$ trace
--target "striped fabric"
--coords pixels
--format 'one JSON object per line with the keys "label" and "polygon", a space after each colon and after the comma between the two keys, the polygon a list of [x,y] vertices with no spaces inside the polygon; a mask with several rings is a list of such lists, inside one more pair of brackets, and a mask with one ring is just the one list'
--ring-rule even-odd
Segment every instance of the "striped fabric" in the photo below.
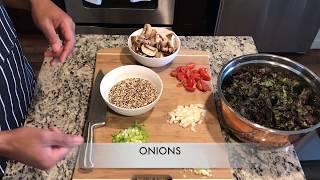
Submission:
{"label": "striped fabric", "polygon": [[[22,126],[27,113],[28,107],[30,105],[33,91],[35,84],[35,80],[33,71],[25,56],[23,54],[19,43],[17,39],[15,30],[12,26],[11,21],[4,7],[0,0],[0,131],[4,131],[14,129]],[[4,158],[0,158],[0,178],[3,174],[6,166],[6,161]]]}

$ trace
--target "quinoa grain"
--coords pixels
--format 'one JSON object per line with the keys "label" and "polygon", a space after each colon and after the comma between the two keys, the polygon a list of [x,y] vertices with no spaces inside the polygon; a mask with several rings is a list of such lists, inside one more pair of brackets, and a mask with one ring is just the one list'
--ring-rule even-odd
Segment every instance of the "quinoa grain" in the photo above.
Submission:
{"label": "quinoa grain", "polygon": [[142,107],[147,105],[151,103],[157,98],[158,94],[158,92],[156,88],[148,81],[144,79],[140,78],[129,78],[119,82],[111,88],[110,92],[109,93],[109,99],[110,103],[122,108],[132,109]]}

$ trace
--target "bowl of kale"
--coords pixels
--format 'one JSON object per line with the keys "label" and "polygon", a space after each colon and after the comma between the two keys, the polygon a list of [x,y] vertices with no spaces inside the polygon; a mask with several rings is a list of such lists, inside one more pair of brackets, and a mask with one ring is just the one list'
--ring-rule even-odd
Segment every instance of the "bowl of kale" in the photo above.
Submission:
{"label": "bowl of kale", "polygon": [[219,73],[217,89],[224,125],[237,137],[241,140],[271,147],[282,147],[294,143],[310,132],[315,130],[320,127],[320,81],[317,75],[302,65],[287,58],[268,54],[252,54],[235,58],[226,64]]}

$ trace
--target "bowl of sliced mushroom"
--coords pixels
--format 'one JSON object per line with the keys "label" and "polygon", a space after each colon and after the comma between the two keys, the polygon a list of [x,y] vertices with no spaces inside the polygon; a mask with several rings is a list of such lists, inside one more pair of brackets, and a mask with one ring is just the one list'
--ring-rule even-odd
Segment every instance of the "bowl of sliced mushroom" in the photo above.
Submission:
{"label": "bowl of sliced mushroom", "polygon": [[181,42],[178,36],[174,32],[169,30],[165,28],[153,27],[149,24],[145,24],[144,27],[134,32],[129,36],[128,41],[128,46],[130,51],[132,55],[137,61],[143,65],[150,67],[160,67],[168,64],[173,61],[176,57],[179,51],[181,46]]}

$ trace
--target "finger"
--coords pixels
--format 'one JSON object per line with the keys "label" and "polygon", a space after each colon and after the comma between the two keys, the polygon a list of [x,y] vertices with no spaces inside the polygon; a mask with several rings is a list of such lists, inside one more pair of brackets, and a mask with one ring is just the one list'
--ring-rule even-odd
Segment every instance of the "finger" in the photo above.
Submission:
{"label": "finger", "polygon": [[53,52],[52,50],[52,59],[50,61],[50,65],[53,66],[61,63],[60,59],[59,58],[61,54],[62,50],[62,48],[56,52]]}
{"label": "finger", "polygon": [[52,157],[56,160],[54,161],[59,161],[64,158],[67,153],[72,149],[70,148],[63,147],[59,147],[57,148],[53,148],[52,151],[52,155],[51,153]]}
{"label": "finger", "polygon": [[48,50],[44,52],[44,57],[48,57],[52,58],[50,61],[50,65],[53,66],[59,64],[60,64],[60,59],[56,57],[59,57],[60,55],[59,53],[55,53],[51,50]]}
{"label": "finger", "polygon": [[67,21],[62,22],[60,27],[61,29],[62,34],[64,39],[64,45],[63,50],[60,56],[60,61],[63,62],[64,62],[67,57],[72,51],[74,47],[75,43],[75,38],[74,25],[72,21],[71,20],[67,20]]}
{"label": "finger", "polygon": [[59,58],[53,57],[50,62],[50,65],[53,66],[61,63]]}
{"label": "finger", "polygon": [[50,127],[49,129],[54,132],[61,133],[61,131],[56,127]]}
{"label": "finger", "polygon": [[70,147],[72,146],[81,144],[83,142],[83,138],[80,136],[78,136],[66,134],[59,132],[50,132],[48,136],[48,143],[50,143],[50,145],[55,146]]}
{"label": "finger", "polygon": [[51,50],[46,50],[44,53],[44,57],[53,57],[54,56],[54,52]]}
{"label": "finger", "polygon": [[62,44],[60,39],[52,23],[48,22],[47,21],[43,27],[42,25],[42,30],[44,33],[46,37],[51,45],[53,52],[57,52],[62,48]]}

